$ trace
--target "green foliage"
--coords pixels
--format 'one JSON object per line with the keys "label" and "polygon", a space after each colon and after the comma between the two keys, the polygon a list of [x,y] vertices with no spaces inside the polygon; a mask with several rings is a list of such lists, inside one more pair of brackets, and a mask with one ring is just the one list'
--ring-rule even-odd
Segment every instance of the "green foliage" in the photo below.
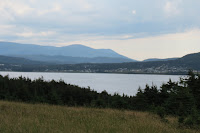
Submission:
{"label": "green foliage", "polygon": [[198,126],[196,127],[200,126],[200,117],[196,108],[192,108],[192,111],[190,115],[185,119],[184,124],[185,125],[190,127],[194,127]]}
{"label": "green foliage", "polygon": [[58,81],[59,82],[53,80],[48,82],[43,79],[43,77],[33,80],[33,81],[28,78],[21,77],[17,78],[9,78],[9,76],[0,76],[0,99],[5,100],[20,101],[32,103],[45,103],[58,105],[79,106],[89,106],[103,108],[107,107],[114,108],[130,108],[129,104],[131,104],[131,97],[125,96],[126,95],[120,96],[119,94],[111,95],[104,91],[100,93],[96,93],[98,92],[92,90],[88,87],[89,88],[82,88],[78,86],[74,85],[67,84],[63,81],[62,80]]}
{"label": "green foliage", "polygon": [[157,107],[156,110],[157,115],[162,119],[164,119],[166,114],[165,112],[165,108],[163,107]]}
{"label": "green foliage", "polygon": [[[148,84],[144,90],[139,89],[136,98],[139,101],[137,105],[139,110],[148,110],[152,107],[154,107],[155,112],[162,118],[166,115],[174,115],[179,117],[179,118],[178,122],[181,124],[186,125],[191,127],[200,126],[200,119],[199,115],[200,109],[200,75],[196,74],[195,74],[191,71],[189,71],[188,77],[184,79],[180,79],[180,81],[178,82],[172,82],[170,79],[168,83],[162,85],[159,90],[154,86],[150,87],[149,88]],[[141,108],[141,105],[144,105],[143,108]]]}
{"label": "green foliage", "polygon": [[184,119],[186,119],[182,116],[178,118],[178,122],[179,124],[183,124],[184,123]]}

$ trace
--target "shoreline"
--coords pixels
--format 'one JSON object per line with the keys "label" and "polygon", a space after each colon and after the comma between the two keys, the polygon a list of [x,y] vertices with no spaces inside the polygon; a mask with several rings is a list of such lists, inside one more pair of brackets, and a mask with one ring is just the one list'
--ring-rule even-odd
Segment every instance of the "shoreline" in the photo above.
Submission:
{"label": "shoreline", "polygon": [[76,73],[85,74],[83,73],[90,74],[129,74],[127,75],[131,74],[144,75],[177,75],[184,76],[185,74],[185,76],[189,73],[141,73],[143,72],[139,73],[129,73],[117,72],[119,73],[115,72],[77,72],[63,71],[4,71],[0,70],[0,72],[21,72],[36,73]]}

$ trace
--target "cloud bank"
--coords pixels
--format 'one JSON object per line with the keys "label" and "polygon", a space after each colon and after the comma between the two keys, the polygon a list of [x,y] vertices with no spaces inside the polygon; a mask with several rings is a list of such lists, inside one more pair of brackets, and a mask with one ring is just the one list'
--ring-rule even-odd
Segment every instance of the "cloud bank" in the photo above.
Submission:
{"label": "cloud bank", "polygon": [[[77,43],[90,46],[96,48],[110,48],[116,50],[120,53],[135,59],[142,59],[148,57],[165,57],[168,56],[158,51],[164,51],[169,46],[174,45],[174,49],[182,51],[173,54],[170,56],[179,56],[185,54],[188,46],[195,46],[198,50],[197,42],[199,37],[200,19],[198,16],[200,12],[199,8],[200,2],[199,0],[186,1],[182,0],[153,0],[149,1],[145,0],[116,0],[103,0],[99,1],[89,0],[27,0],[2,0],[0,3],[0,41],[7,41],[27,43],[33,43],[43,45],[55,45],[53,46],[68,45],[71,43]],[[154,50],[151,54],[144,50],[144,49]],[[185,49],[178,48],[178,44],[184,47]],[[178,40],[181,36],[185,36]],[[192,50],[188,50],[188,52],[192,52]],[[194,47],[193,52],[196,51]],[[138,49],[135,52],[134,49]]]}

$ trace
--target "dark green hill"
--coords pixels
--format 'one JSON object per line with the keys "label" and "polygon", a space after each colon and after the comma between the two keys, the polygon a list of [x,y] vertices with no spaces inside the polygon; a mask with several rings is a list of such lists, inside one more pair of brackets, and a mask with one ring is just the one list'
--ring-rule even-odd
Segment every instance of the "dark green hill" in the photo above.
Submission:
{"label": "dark green hill", "polygon": [[200,70],[200,53],[194,53],[186,55],[181,58],[171,61],[168,61],[164,63],[170,65],[168,66],[183,67],[189,69]]}
{"label": "dark green hill", "polygon": [[189,54],[179,59],[179,60],[181,63],[186,65],[187,67],[191,67],[191,68],[200,70],[200,52],[198,53]]}

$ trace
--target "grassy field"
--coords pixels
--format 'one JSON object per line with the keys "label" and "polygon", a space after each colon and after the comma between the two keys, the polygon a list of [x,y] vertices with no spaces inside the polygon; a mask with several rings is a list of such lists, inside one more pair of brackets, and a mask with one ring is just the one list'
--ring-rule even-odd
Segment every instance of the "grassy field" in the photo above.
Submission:
{"label": "grassy field", "polygon": [[0,133],[63,133],[100,133],[194,133],[199,131],[188,129],[178,128],[178,124],[176,119],[172,117],[166,118],[170,121],[167,123],[162,121],[155,115],[149,113],[143,112],[130,111],[107,109],[81,108],[83,107],[69,107],[57,106],[38,104],[33,105],[31,104],[18,103],[12,102],[0,101]]}

